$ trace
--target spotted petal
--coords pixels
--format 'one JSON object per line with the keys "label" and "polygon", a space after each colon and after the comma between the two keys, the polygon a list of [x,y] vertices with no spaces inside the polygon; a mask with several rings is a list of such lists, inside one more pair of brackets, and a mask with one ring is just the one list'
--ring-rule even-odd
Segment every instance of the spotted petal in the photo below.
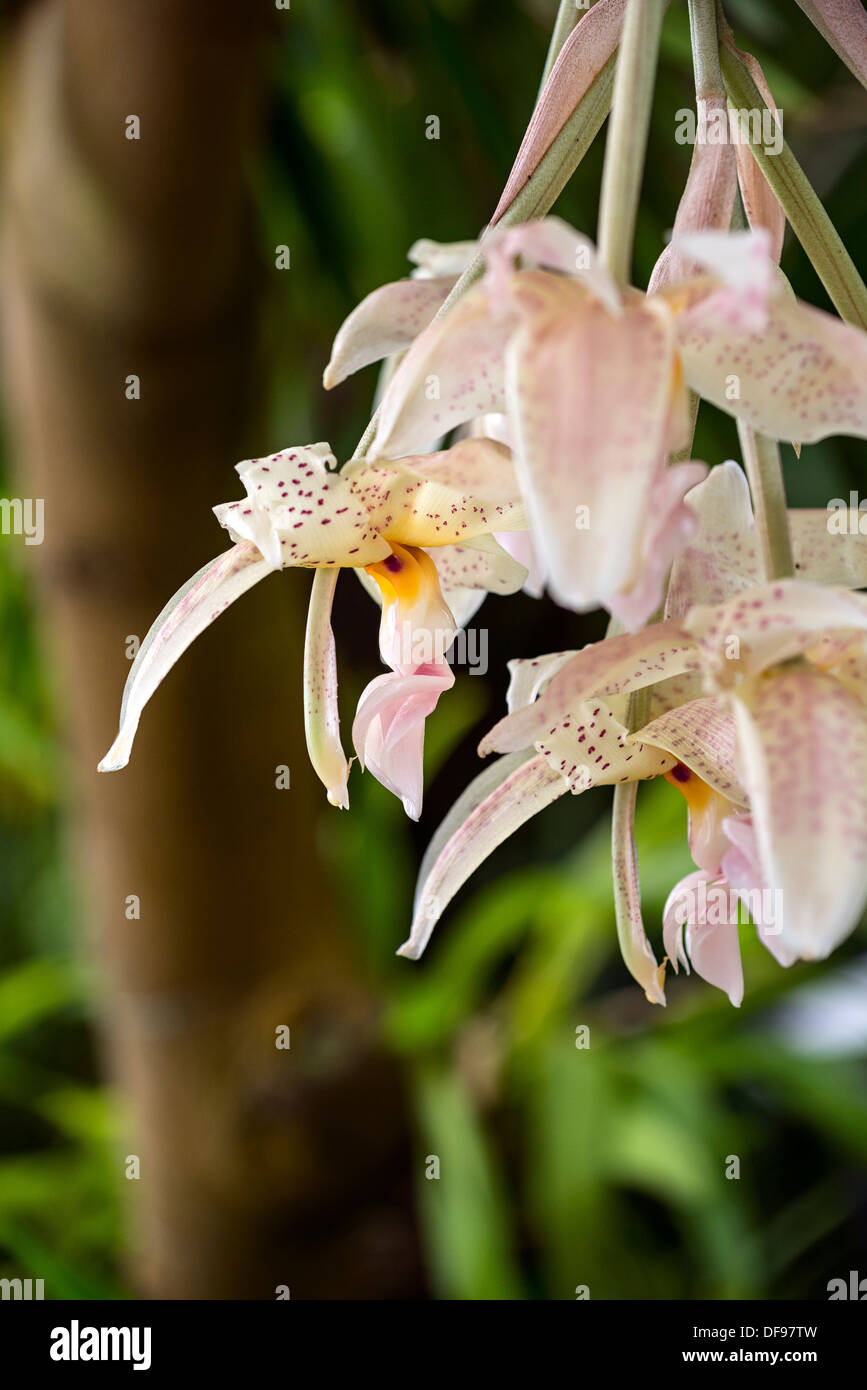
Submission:
{"label": "spotted petal", "polygon": [[397,953],[416,960],[421,956],[439,919],[447,905],[475,870],[489,855],[523,824],[568,790],[566,779],[552,771],[544,757],[537,756],[515,765],[513,760],[502,760],[503,778],[470,811],[466,818],[442,846],[436,859],[419,884],[410,934]]}
{"label": "spotted petal", "polygon": [[323,385],[329,390],[358,370],[389,355],[406,349],[430,322],[456,282],[454,275],[445,277],[406,279],[381,286],[363,299],[343,323],[334,341],[331,357],[323,376]]}
{"label": "spotted petal", "polygon": [[510,752],[529,747],[567,716],[574,705],[594,695],[605,696],[627,693],[680,673],[698,668],[697,644],[676,621],[654,625],[635,634],[623,634],[589,645],[571,657],[553,677],[540,697],[529,708],[516,710],[505,717],[483,738],[478,750],[483,756],[493,751]]}
{"label": "spotted petal", "polygon": [[489,532],[527,529],[526,517],[509,450],[491,439],[474,437],[464,440],[442,452],[390,462],[361,460],[349,466],[342,475],[351,485],[353,500],[362,507],[379,534],[404,546],[429,547],[459,544]]}
{"label": "spotted petal", "polygon": [[671,709],[649,723],[631,736],[633,742],[650,745],[667,751],[727,800],[742,806],[747,805],[747,796],[737,772],[735,753],[735,722],[727,698],[721,695],[698,698]]}
{"label": "spotted petal", "polygon": [[248,496],[244,501],[216,505],[213,512],[235,540],[251,540],[271,567],[275,569],[291,566],[332,568],[365,565],[384,558],[390,552],[387,543],[381,539],[368,514],[342,475],[333,471],[337,462],[326,443],[286,449],[264,458],[245,461],[236,466]]}
{"label": "spotted petal", "polygon": [[743,777],[750,797],[764,882],[782,894],[782,941],[804,959],[825,958],[857,924],[867,898],[867,708],[863,699],[828,675],[813,670],[792,668],[762,675],[739,685],[734,694]]}
{"label": "spotted petal", "polygon": [[128,675],[123,695],[118,736],[99,766],[100,771],[117,771],[128,763],[136,731],[144,707],[167,673],[198,635],[208,627],[229,605],[270,572],[270,568],[254,544],[245,540],[202,567],[173,597],[155,620],[142,643]]}

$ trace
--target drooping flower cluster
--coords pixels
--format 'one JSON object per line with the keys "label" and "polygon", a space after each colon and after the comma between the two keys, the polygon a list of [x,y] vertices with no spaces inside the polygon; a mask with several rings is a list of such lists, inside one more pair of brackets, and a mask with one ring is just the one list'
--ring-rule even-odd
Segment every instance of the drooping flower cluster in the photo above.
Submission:
{"label": "drooping flower cluster", "polygon": [[[380,606],[379,655],[387,670],[366,686],[351,726],[357,760],[419,818],[425,721],[454,682],[448,649],[488,593],[544,592],[573,613],[603,606],[614,619],[610,637],[588,647],[512,662],[507,714],[479,745],[500,758],[477,776],[439,830],[422,868],[411,932],[400,953],[419,957],[445,907],[483,859],[553,800],[606,784],[634,790],[642,780],[663,777],[686,797],[693,872],[672,888],[662,923],[666,959],[697,972],[739,1004],[744,982],[736,926],[740,904],[779,963],[825,956],[854,928],[867,900],[867,597],[867,544],[861,534],[832,535],[825,512],[789,511],[792,575],[770,579],[744,473],[736,462],[708,464],[690,458],[696,401],[705,400],[736,418],[740,429],[801,446],[839,432],[867,438],[867,334],[794,298],[778,267],[786,218],[749,148],[697,143],[673,233],[645,292],[616,284],[590,241],[558,218],[498,225],[567,118],[568,94],[588,90],[617,46],[624,0],[602,0],[578,25],[551,74],[495,217],[479,243],[416,243],[413,275],[370,293],[340,327],[323,381],[329,389],[370,363],[389,358],[391,368],[368,449],[339,467],[327,444],[292,447],[237,465],[246,496],[213,509],[233,543],[174,596],[152,626],[129,673],[117,739],[100,766],[106,772],[126,765],[144,705],[188,645],[233,601],[273,570],[314,570],[304,660],[305,724],[311,760],[332,804],[346,808],[350,767],[340,737],[332,602],[338,570],[353,569]],[[652,1002],[664,1003],[665,960],[659,965],[642,921],[631,814],[615,814],[613,860],[624,962]],[[827,5],[799,0],[834,45],[850,48],[860,22]],[[462,296],[452,294],[462,271],[480,256],[484,273]],[[699,95],[699,118],[726,117],[725,97]],[[755,61],[738,53],[772,109],[771,94]],[[739,190],[750,231],[731,231]]]}

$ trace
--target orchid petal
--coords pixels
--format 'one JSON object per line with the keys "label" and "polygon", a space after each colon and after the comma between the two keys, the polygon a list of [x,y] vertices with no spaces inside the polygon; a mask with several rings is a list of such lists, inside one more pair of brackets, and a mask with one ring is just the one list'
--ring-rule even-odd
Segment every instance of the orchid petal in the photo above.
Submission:
{"label": "orchid petal", "polygon": [[507,706],[509,713],[526,707],[534,702],[551,679],[577,652],[568,650],[535,658],[517,659],[508,662],[507,666],[510,674],[510,682],[507,693]]}
{"label": "orchid petal", "polygon": [[683,621],[683,627],[700,642],[702,674],[709,689],[724,689],[732,686],[742,676],[755,673],[809,651],[824,631],[867,630],[867,597],[839,589],[831,589],[793,579],[786,579],[744,591],[720,606],[694,608]]}
{"label": "orchid petal", "polygon": [[606,696],[620,694],[649,685],[698,666],[697,645],[678,622],[666,622],[654,625],[635,634],[623,634],[589,645],[570,658],[550,681],[542,696],[528,709],[518,709],[501,720],[481,741],[478,752],[483,756],[492,751],[509,752],[529,747],[546,734],[549,728],[565,718],[574,704],[595,695]]}
{"label": "orchid petal", "polygon": [[676,973],[682,965],[688,975],[690,971],[689,959],[684,947],[683,936],[683,929],[688,916],[688,906],[695,902],[695,894],[699,884],[709,881],[703,870],[695,870],[686,876],[676,884],[669,894],[663,910],[663,939],[664,947]]}
{"label": "orchid petal", "polygon": [[658,608],[672,563],[691,540],[696,530],[696,515],[684,498],[707,474],[707,465],[694,461],[661,466],[651,493],[642,546],[642,561],[638,580],[628,592],[612,596],[609,603],[610,611],[627,630],[633,631],[645,623]]}
{"label": "orchid petal", "polygon": [[623,960],[633,977],[641,986],[649,1002],[665,1005],[664,981],[664,963],[659,967],[647,938],[642,919],[636,846],[634,836],[634,814],[637,783],[620,784],[615,793],[612,827],[612,860],[618,940]]}
{"label": "orchid petal", "polygon": [[752,816],[738,815],[728,819],[722,824],[731,846],[723,857],[722,869],[725,878],[754,922],[758,936],[762,943],[782,966],[788,967],[798,958],[796,952],[786,945],[779,933],[781,927],[776,923],[773,903],[774,895],[763,879],[754,824]]}
{"label": "orchid petal", "polygon": [[456,281],[454,276],[439,276],[434,278],[409,278],[381,286],[365,297],[346,319],[335,337],[331,357],[323,376],[323,384],[326,389],[331,389],[361,368],[407,348],[430,322],[445,300]]}
{"label": "orchid petal", "polygon": [[534,744],[554,771],[565,777],[572,793],[579,793],[594,786],[641,780],[657,776],[673,766],[676,759],[654,747],[630,741],[627,729],[605,701],[595,700],[576,704],[563,721],[549,730]]}
{"label": "orchid petal", "polygon": [[867,709],[863,699],[827,675],[813,670],[789,668],[741,683],[734,693],[743,776],[750,796],[763,879],[771,888],[780,890],[782,903],[782,940],[804,959],[825,958],[855,927],[867,898]]}
{"label": "orchid petal", "polygon": [[[686,946],[694,971],[710,984],[727,994],[733,1006],[740,1007],[745,990],[737,923],[725,921],[718,923],[704,922],[686,923]],[[728,897],[727,887],[721,884],[716,887]],[[710,893],[715,888],[711,884]]]}
{"label": "orchid petal", "polygon": [[513,338],[506,356],[510,414],[516,447],[516,465],[529,510],[534,540],[545,551],[552,595],[565,605],[582,612],[629,590],[639,575],[653,486],[665,454],[674,374],[674,338],[670,317],[649,300],[632,304],[617,318],[589,296],[573,313],[530,317]]}
{"label": "orchid petal", "polygon": [[622,297],[615,281],[602,264],[592,242],[562,219],[550,216],[512,227],[494,228],[483,238],[482,247],[488,266],[486,282],[494,299],[508,293],[516,256],[521,256],[525,262],[579,278],[594,297],[616,316],[622,308]]}
{"label": "orchid petal", "polygon": [[454,615],[458,628],[464,627],[483,602],[486,593],[509,595],[519,591],[525,583],[527,572],[492,535],[482,535],[465,544],[435,547],[428,551],[437,568],[443,598]]}
{"label": "orchid petal", "polygon": [[[731,315],[731,305],[741,302],[738,292],[721,292],[700,300],[687,313],[677,316],[679,347],[687,383],[702,397],[774,439],[811,443],[837,433],[867,437],[867,334],[821,310],[808,306],[783,293],[774,293],[766,304],[766,324],[759,330]],[[697,236],[685,239],[690,249],[700,240]],[[757,286],[750,292],[757,296],[763,291]]]}
{"label": "orchid petal", "polygon": [[459,544],[495,530],[526,529],[526,516],[510,454],[504,446],[490,439],[474,437],[462,440],[448,450],[423,456],[405,458],[394,462],[360,460],[348,466],[341,476],[348,481],[356,504],[361,504],[370,520],[382,536],[406,546],[427,547]]}
{"label": "orchid petal", "polygon": [[551,770],[543,757],[536,756],[513,767],[504,761],[505,778],[472,809],[464,822],[447,840],[423,881],[420,880],[410,935],[397,953],[415,960],[421,956],[438,921],[447,905],[479,865],[500,845],[523,824],[568,790],[565,780]]}
{"label": "orchid petal", "polygon": [[407,816],[418,821],[422,810],[424,729],[426,717],[434,711],[440,695],[454,684],[454,674],[446,662],[422,666],[410,673],[392,672],[375,678],[361,695],[352,731],[354,745],[362,767],[372,773],[380,783],[402,800]]}
{"label": "orchid petal", "polygon": [[735,724],[726,695],[697,698],[667,711],[631,735],[631,741],[664,749],[727,800],[742,806],[747,805],[747,796],[736,771],[735,750]]}
{"label": "orchid petal", "polygon": [[496,224],[532,175],[568,119],[616,49],[624,16],[625,0],[600,0],[580,20],[567,39],[540,95],[491,223]]}
{"label": "orchid petal", "polygon": [[494,537],[503,548],[519,563],[526,568],[527,575],[522,589],[531,597],[538,598],[542,596],[547,580],[547,570],[528,530],[524,532],[495,532]]}
{"label": "orchid petal", "polygon": [[236,466],[248,496],[244,501],[216,505],[213,512],[235,540],[250,540],[273,569],[292,566],[333,568],[365,565],[388,556],[389,544],[382,540],[345,478],[333,470],[337,463],[327,443],[281,450],[269,457],[245,461]]}
{"label": "orchid petal", "polygon": [[483,283],[466,292],[446,314],[433,320],[412,345],[391,379],[380,403],[377,431],[367,459],[408,455],[425,448],[431,438],[439,437],[468,420],[489,413],[505,412],[503,377],[504,324],[490,316],[488,292]]}
{"label": "orchid petal", "polygon": [[349,802],[347,785],[349,769],[340,738],[337,693],[336,651],[331,622],[331,612],[338,571],[316,569],[313,578],[305,637],[304,660],[304,722],[308,753],[314,770],[326,789],[329,802],[344,809],[348,808]]}
{"label": "orchid petal", "polygon": [[130,669],[123,694],[118,735],[110,750],[99,764],[99,771],[115,771],[127,765],[143,709],[167,673],[194,640],[233,602],[271,571],[255,545],[244,540],[201,568],[169,601],[150,628]]}
{"label": "orchid petal", "polygon": [[478,242],[466,240],[450,243],[442,243],[426,238],[421,238],[414,243],[407,254],[409,259],[417,268],[412,273],[414,279],[435,279],[439,277],[457,277],[465,270],[473,259],[478,249]]}

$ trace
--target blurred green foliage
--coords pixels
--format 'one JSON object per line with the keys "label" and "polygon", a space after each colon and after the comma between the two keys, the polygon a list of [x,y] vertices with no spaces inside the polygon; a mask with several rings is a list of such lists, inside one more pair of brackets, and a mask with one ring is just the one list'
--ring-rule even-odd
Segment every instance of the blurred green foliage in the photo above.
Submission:
{"label": "blurred green foliage", "polygon": [[[350,816],[322,816],[322,849],[333,865],[383,1005],[383,1033],[410,1073],[416,1103],[418,1200],[433,1294],[451,1298],[573,1298],[583,1284],[594,1298],[823,1297],[827,1279],[867,1262],[867,1094],[863,1048],[845,1057],[812,1055],[776,1025],[780,1006],[864,950],[856,935],[829,965],[782,971],[743,929],[747,998],[739,1013],[701,980],[671,980],[667,1011],[648,1006],[616,955],[609,863],[609,800],[603,791],[556,804],[485,866],[456,902],[420,966],[392,956],[406,929],[417,858],[442,813],[474,773],[477,734],[501,709],[506,659],[576,645],[600,635],[601,625],[522,598],[485,604],[492,670],[486,681],[463,676],[428,726],[428,808],[419,833],[376,782],[358,778]],[[320,0],[281,15],[271,59],[274,99],[266,156],[251,171],[258,207],[272,401],[266,446],[326,437],[345,457],[364,428],[376,377],[368,370],[327,398],[318,383],[335,329],[363,293],[406,272],[405,251],[420,235],[449,241],[473,236],[491,214],[532,106],[556,1],[374,0],[353,6]],[[76,902],[62,854],[63,769],[54,722],[64,693],[50,690],[51,653],[40,653],[19,551],[0,544],[0,1159],[0,1275],[43,1277],[52,1296],[117,1297],[121,1251],[114,1144],[121,1131],[115,1100],[98,1078],[90,1021],[93,991],[76,957]],[[864,251],[867,115],[852,99],[852,82],[790,0],[726,0],[740,44],[758,55],[784,114],[788,135],[861,267]],[[674,111],[693,102],[686,5],[674,0],[667,15],[635,257],[637,282],[645,283],[675,212],[690,153],[673,142]],[[688,869],[683,802],[664,784],[640,793],[638,829],[646,921],[653,931],[671,884]],[[816,506],[856,485],[853,441],[833,440],[786,459],[792,501]],[[336,622],[347,709],[376,666],[354,632],[366,599],[342,595]],[[593,236],[601,165],[600,139],[557,209]],[[714,463],[737,452],[732,422],[703,407],[695,454]],[[822,287],[790,238],[783,264],[800,295],[824,305]],[[275,245],[291,246],[291,272],[273,270]],[[440,116],[441,140],[425,140],[425,118]],[[730,1155],[740,1157],[740,1180],[725,1177]],[[426,1155],[439,1158],[439,1179],[426,1178]],[[589,1027],[590,1048],[576,1046],[580,1027]]]}

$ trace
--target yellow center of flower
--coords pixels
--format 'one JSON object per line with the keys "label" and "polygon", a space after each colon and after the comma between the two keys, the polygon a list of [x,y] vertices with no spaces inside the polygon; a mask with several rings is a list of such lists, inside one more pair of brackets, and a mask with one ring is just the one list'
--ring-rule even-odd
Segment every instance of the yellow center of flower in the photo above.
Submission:
{"label": "yellow center of flower", "polygon": [[689,832],[690,848],[696,864],[710,873],[718,873],[722,856],[728,847],[728,841],[722,826],[723,819],[736,813],[737,808],[730,801],[682,763],[678,762],[673,768],[663,774],[664,778],[683,794],[689,809]]}
{"label": "yellow center of flower", "polygon": [[413,607],[429,592],[439,595],[439,578],[435,564],[426,552],[416,547],[403,546],[393,541],[388,541],[392,548],[392,554],[382,561],[378,561],[365,567],[366,572],[373,578],[380,590],[384,605],[395,603],[402,607]]}

